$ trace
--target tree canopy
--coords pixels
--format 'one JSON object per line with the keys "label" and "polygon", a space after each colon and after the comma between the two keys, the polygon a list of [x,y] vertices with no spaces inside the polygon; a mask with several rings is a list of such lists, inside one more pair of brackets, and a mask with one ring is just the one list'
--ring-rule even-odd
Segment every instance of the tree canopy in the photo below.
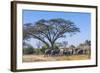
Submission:
{"label": "tree canopy", "polygon": [[80,29],[74,25],[74,23],[72,21],[63,19],[61,18],[54,18],[56,19],[51,19],[47,20],[43,19],[39,20],[35,23],[28,23],[24,24],[23,33],[23,39],[34,38],[39,40],[49,47],[50,49],[50,46],[53,50],[54,49],[54,45],[57,39],[58,40],[59,38],[63,38],[67,36],[64,34],[69,33],[67,34],[71,33],[72,34],[73,33],[80,32]]}

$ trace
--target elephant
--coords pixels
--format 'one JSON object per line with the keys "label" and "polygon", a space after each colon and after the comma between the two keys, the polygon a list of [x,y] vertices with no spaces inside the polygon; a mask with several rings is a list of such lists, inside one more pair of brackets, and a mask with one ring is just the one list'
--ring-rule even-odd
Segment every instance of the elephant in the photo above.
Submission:
{"label": "elephant", "polygon": [[67,49],[69,50],[64,50],[63,53],[65,55],[73,55],[74,50],[72,49]]}
{"label": "elephant", "polygon": [[67,50],[63,50],[63,55],[68,55],[68,51]]}
{"label": "elephant", "polygon": [[86,54],[87,50],[79,48],[75,49],[76,54]]}
{"label": "elephant", "polygon": [[60,49],[54,49],[51,51],[51,55],[54,56],[58,56],[60,53]]}
{"label": "elephant", "polygon": [[44,56],[50,56],[51,55],[51,51],[53,50],[50,49],[46,49],[45,52]]}

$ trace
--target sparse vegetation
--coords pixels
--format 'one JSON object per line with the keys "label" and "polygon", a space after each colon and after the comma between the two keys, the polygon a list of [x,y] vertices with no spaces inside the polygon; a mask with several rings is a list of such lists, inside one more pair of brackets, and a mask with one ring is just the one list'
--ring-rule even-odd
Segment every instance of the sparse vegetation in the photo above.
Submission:
{"label": "sparse vegetation", "polygon": [[23,58],[23,62],[31,62],[44,61],[62,61],[67,60],[65,61],[76,60],[85,60],[90,59],[90,55],[78,55],[64,56],[57,56],[53,57],[49,56],[48,57],[44,57],[44,55],[24,55]]}

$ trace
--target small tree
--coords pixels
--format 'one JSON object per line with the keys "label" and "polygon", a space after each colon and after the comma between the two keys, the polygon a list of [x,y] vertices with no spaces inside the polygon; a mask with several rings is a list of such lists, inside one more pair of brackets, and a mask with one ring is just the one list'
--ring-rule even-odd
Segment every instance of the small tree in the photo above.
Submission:
{"label": "small tree", "polygon": [[85,42],[86,45],[91,46],[91,41],[87,40]]}
{"label": "small tree", "polygon": [[62,43],[65,49],[67,47],[68,43],[68,41],[63,41],[63,43]]}

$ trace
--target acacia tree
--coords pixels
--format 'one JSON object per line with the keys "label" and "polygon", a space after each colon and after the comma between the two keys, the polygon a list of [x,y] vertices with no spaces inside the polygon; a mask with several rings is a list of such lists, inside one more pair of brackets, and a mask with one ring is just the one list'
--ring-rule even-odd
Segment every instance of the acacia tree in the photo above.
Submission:
{"label": "acacia tree", "polygon": [[64,47],[65,49],[68,44],[68,41],[63,41],[62,43]]}
{"label": "acacia tree", "polygon": [[70,34],[75,33],[80,31],[79,28],[77,28],[74,24],[74,23],[69,20],[67,20],[60,18],[55,18],[57,19],[52,19],[48,20],[42,19],[33,24],[32,23],[24,24],[23,39],[32,38],[38,39],[39,40],[44,43],[44,44],[48,46],[48,48],[54,49],[54,45],[56,41],[60,38],[63,38],[67,36],[64,34],[68,33],[72,33]]}
{"label": "acacia tree", "polygon": [[91,41],[89,40],[85,40],[85,44],[89,46],[91,46]]}

